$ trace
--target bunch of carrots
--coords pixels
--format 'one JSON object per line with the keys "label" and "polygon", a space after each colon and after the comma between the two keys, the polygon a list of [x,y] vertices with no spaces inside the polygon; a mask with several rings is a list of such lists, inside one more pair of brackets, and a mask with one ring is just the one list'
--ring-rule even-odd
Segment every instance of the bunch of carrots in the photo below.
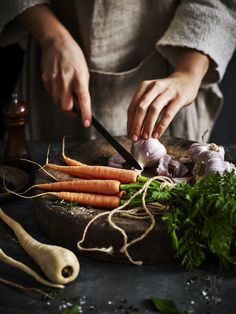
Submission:
{"label": "bunch of carrots", "polygon": [[[46,195],[50,195],[60,200],[64,200],[66,202],[74,203],[81,206],[90,206],[95,208],[114,209],[124,204],[137,190],[141,189],[144,183],[148,181],[148,177],[141,176],[140,171],[115,168],[107,166],[93,165],[88,165],[72,159],[65,155],[64,150],[64,143],[63,141],[62,156],[65,165],[52,164],[47,162],[43,168],[48,174],[48,169],[68,175],[70,175],[69,179],[62,180],[57,178],[54,178],[59,181],[36,184],[29,189],[36,188],[46,191],[31,197],[36,197]],[[139,198],[133,198],[131,205],[138,205],[142,204],[142,200]]]}

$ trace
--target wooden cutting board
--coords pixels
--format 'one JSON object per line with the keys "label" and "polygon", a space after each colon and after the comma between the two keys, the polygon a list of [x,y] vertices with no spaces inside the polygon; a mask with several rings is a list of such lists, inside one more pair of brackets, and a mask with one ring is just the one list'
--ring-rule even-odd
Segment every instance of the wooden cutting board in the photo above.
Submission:
{"label": "wooden cutting board", "polygon": [[[123,244],[123,238],[120,232],[114,229],[109,225],[105,215],[94,222],[89,229],[83,246],[88,247],[108,247],[112,245],[115,252],[111,255],[101,252],[93,252],[79,251],[77,247],[77,242],[81,239],[85,227],[90,220],[103,210],[94,208],[76,207],[56,205],[53,198],[48,196],[44,196],[36,199],[37,217],[40,226],[49,237],[58,244],[72,249],[77,254],[83,254],[95,258],[107,261],[118,262],[128,262],[127,257],[119,251]],[[145,263],[168,263],[173,261],[174,256],[169,235],[167,233],[166,227],[162,221],[162,214],[156,215],[156,226],[142,241],[138,242],[129,248],[129,252],[134,260],[141,260]],[[70,157],[89,164],[95,164],[103,157],[109,157],[117,152],[103,139],[98,139],[79,146],[75,146],[66,151],[66,155]],[[115,223],[122,227],[127,234],[129,241],[141,235],[150,224],[150,220],[140,220],[123,217],[114,218]],[[161,141],[166,147],[169,154],[178,157],[187,156],[187,149],[193,142],[180,139],[167,137],[163,137]],[[48,182],[52,180],[41,170],[36,177],[36,183]],[[117,137],[118,141],[130,151],[131,143],[126,137]],[[53,163],[62,164],[62,160],[60,156],[54,156]]]}

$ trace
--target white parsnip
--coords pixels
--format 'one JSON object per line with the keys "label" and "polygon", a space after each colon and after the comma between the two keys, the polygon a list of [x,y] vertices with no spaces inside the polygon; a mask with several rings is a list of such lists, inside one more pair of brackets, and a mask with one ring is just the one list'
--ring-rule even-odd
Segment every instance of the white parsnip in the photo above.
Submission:
{"label": "white parsnip", "polygon": [[6,263],[21,270],[31,276],[39,282],[44,285],[49,287],[56,288],[64,288],[64,286],[62,285],[52,283],[42,277],[28,266],[21,262],[16,260],[4,253],[2,249],[0,249],[0,259],[1,261]]}
{"label": "white parsnip", "polygon": [[20,284],[13,281],[7,280],[3,278],[0,277],[0,283],[14,288],[23,291],[37,293],[41,294],[42,296],[47,298],[48,299],[53,299],[53,296],[50,294],[38,288],[32,287],[26,287]]}
{"label": "white parsnip", "polygon": [[34,260],[39,266],[44,273],[51,282],[61,285],[63,285],[72,281],[78,276],[80,268],[79,262],[77,258],[73,252],[65,248],[59,246],[53,245],[48,245],[40,242],[36,240],[29,234],[25,230],[20,224],[4,213],[0,207],[0,217],[14,232],[19,242],[23,248]]}

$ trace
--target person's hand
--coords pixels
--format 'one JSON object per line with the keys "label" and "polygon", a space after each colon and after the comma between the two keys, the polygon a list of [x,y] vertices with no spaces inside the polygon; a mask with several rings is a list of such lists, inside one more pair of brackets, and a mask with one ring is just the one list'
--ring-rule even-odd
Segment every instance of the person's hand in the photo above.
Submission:
{"label": "person's hand", "polygon": [[42,51],[42,59],[41,64],[42,78],[46,88],[51,94],[55,103],[59,105],[64,112],[71,112],[74,105],[73,100],[73,96],[80,109],[83,123],[86,127],[90,125],[91,121],[91,104],[89,90],[89,73],[86,61],[83,52],[66,28],[62,24],[51,11],[47,5],[41,4],[30,7],[22,12],[18,17],[18,19],[40,44]]}
{"label": "person's hand", "polygon": [[183,48],[176,65],[175,72],[166,78],[146,81],[143,81],[137,90],[129,106],[128,110],[127,129],[128,135],[133,141],[137,141],[140,137],[147,139],[150,137],[158,138],[162,135],[180,109],[185,106],[191,104],[196,97],[202,81],[209,67],[209,58],[205,55],[198,51],[186,48]]}
{"label": "person's hand", "polygon": [[[151,137],[158,138],[163,134],[174,117],[181,108],[190,104],[194,100],[197,95],[200,84],[200,82],[192,77],[187,73],[175,73],[167,78],[147,81],[143,81],[137,90],[128,110],[128,123],[127,128],[129,137],[134,141],[138,140],[141,136],[145,139]],[[158,117],[160,119],[156,125]]]}
{"label": "person's hand", "polygon": [[74,105],[73,97],[75,97],[79,106],[84,126],[89,126],[91,119],[91,104],[89,90],[89,73],[86,61],[83,53],[79,46],[69,34],[65,34],[65,36],[42,45],[42,60],[41,64],[42,74],[42,78],[46,88],[52,95],[54,103],[60,105],[61,109],[66,112],[71,112]]}

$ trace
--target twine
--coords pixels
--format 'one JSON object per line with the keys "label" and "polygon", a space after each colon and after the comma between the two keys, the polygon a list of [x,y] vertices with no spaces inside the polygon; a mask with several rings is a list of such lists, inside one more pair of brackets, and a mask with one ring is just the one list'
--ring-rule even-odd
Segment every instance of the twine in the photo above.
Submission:
{"label": "twine", "polygon": [[[134,260],[129,253],[128,248],[132,245],[142,240],[152,231],[156,224],[156,221],[154,215],[147,205],[145,199],[148,189],[150,185],[154,180],[158,180],[163,182],[160,187],[160,189],[167,185],[171,187],[175,185],[172,180],[168,177],[160,176],[156,176],[151,178],[144,184],[142,188],[135,193],[122,205],[110,211],[106,211],[98,214],[89,221],[84,230],[81,240],[77,244],[78,249],[85,251],[98,251],[103,252],[108,254],[112,254],[114,250],[113,246],[105,247],[97,247],[87,248],[82,246],[82,244],[85,240],[89,227],[99,218],[108,215],[107,219],[110,226],[114,229],[120,232],[123,237],[123,245],[119,252],[125,253],[125,255],[132,264],[139,265],[143,264],[143,260]],[[116,213],[117,214],[131,218],[143,220],[150,219],[151,223],[147,229],[138,237],[129,242],[128,241],[128,237],[124,229],[117,225],[112,219]],[[141,194],[142,194],[142,202],[143,208],[135,208],[128,210],[123,209],[128,206],[134,198]],[[165,207],[164,205],[157,203],[157,208],[161,208]],[[141,209],[146,211],[143,213],[137,213]]]}

